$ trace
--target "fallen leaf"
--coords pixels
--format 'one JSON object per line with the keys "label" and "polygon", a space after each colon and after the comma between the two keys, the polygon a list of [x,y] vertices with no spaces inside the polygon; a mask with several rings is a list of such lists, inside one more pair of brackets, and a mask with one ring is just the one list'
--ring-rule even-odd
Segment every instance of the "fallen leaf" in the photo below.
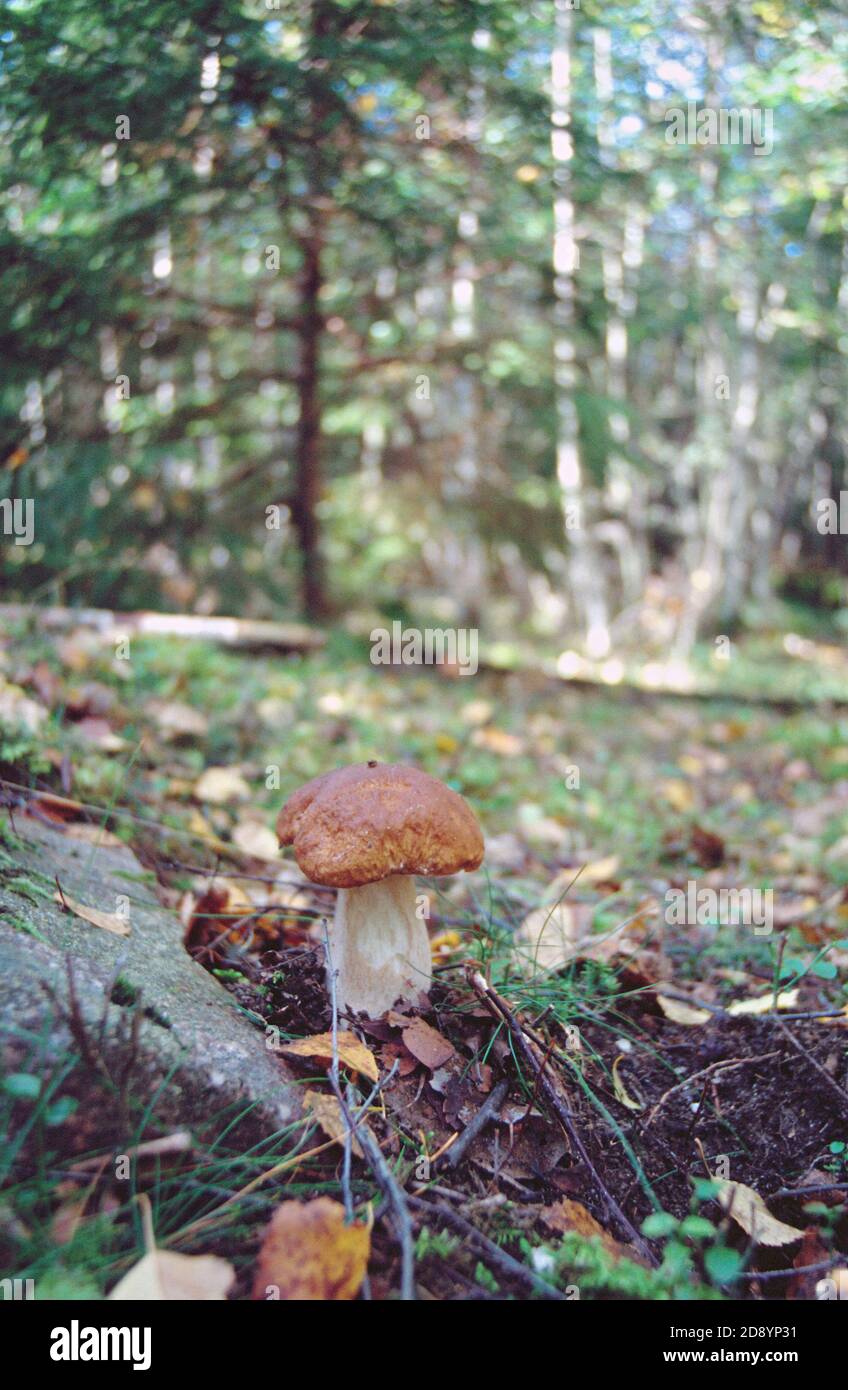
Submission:
{"label": "fallen leaf", "polygon": [[697,861],[702,867],[709,868],[717,867],[723,862],[725,855],[725,844],[723,839],[718,835],[695,824],[691,832],[690,845],[691,852]]}
{"label": "fallen leaf", "polygon": [[615,1059],[612,1068],[613,1087],[616,1097],[627,1109],[638,1112],[644,1108],[642,1104],[634,1099],[629,1095],[619,1074],[619,1066],[625,1059],[623,1053]]}
{"label": "fallen leaf", "polygon": [[69,822],[73,822],[76,817],[84,812],[84,808],[77,802],[51,793],[43,793],[27,802],[26,809],[26,814],[48,820],[57,825],[66,826]]}
{"label": "fallen leaf", "polygon": [[[315,1120],[328,1137],[343,1146],[349,1127],[336,1096],[308,1089],[303,1096],[303,1107],[310,1112]],[[358,1157],[362,1157],[362,1151],[355,1134],[352,1138],[352,1151]]]}
{"label": "fallen leaf", "polygon": [[246,820],[238,823],[233,829],[232,838],[235,844],[244,852],[256,858],[279,861],[279,843],[276,835],[271,828],[259,822]]}
{"label": "fallen leaf", "polygon": [[0,725],[12,728],[19,728],[31,734],[37,733],[49,713],[42,705],[28,697],[20,687],[6,681],[4,677],[0,676]]}
{"label": "fallen leaf", "polygon": [[603,935],[596,935],[591,932],[591,910],[586,904],[572,905],[562,902],[550,908],[544,907],[533,910],[517,930],[514,937],[514,955],[519,969],[533,974],[560,969],[576,958],[606,962],[633,947],[633,934],[638,924],[636,918]]}
{"label": "fallen leaf", "polygon": [[776,999],[773,992],[751,999],[735,1001],[728,1006],[727,1013],[732,1016],[759,1015],[772,1012],[775,1006],[780,1010],[790,1010],[798,1006],[799,994],[798,988],[778,993]]}
{"label": "fallen leaf", "polygon": [[109,913],[86,905],[79,902],[66,893],[57,890],[54,894],[54,900],[75,915],[90,924],[114,934],[124,937],[130,936],[131,932],[130,926],[126,919],[116,913]]}
{"label": "fallen leaf", "polygon": [[524,739],[493,726],[476,729],[471,738],[472,745],[483,748],[499,756],[511,758],[520,755],[525,749]]}
{"label": "fallen leaf", "polygon": [[165,738],[173,740],[204,737],[208,733],[209,723],[207,717],[199,710],[183,702],[175,701],[158,700],[149,702],[147,710],[155,722],[159,730]]}
{"label": "fallen leaf", "polygon": [[455,1050],[452,1044],[422,1018],[415,1018],[409,1026],[403,1029],[402,1036],[404,1045],[416,1060],[432,1071],[444,1065],[454,1054]]}
{"label": "fallen leaf", "polygon": [[253,1298],[259,1300],[270,1298],[301,1301],[350,1301],[355,1297],[365,1276],[370,1252],[370,1225],[359,1222],[345,1223],[344,1207],[326,1196],[308,1202],[286,1201],[279,1206],[266,1230],[259,1253],[253,1287]]}
{"label": "fallen leaf", "polygon": [[[338,1034],[338,1051],[340,1063],[353,1072],[361,1074],[374,1082],[378,1080],[378,1068],[376,1059],[371,1051],[351,1032],[342,1030]],[[283,1045],[279,1050],[289,1055],[306,1058],[312,1058],[330,1064],[332,1060],[332,1034],[328,1033],[312,1036]]]}
{"label": "fallen leaf", "polygon": [[613,881],[619,869],[620,861],[616,854],[586,863],[582,866],[571,866],[559,872],[545,891],[545,900],[549,902],[558,902],[572,885],[577,888]]}
{"label": "fallen leaf", "polygon": [[122,1278],[107,1297],[114,1301],[223,1301],[235,1277],[235,1271],[228,1261],[214,1255],[185,1255],[155,1248],[146,1255]]}
{"label": "fallen leaf", "polygon": [[113,711],[117,702],[117,696],[112,688],[99,681],[89,681],[77,686],[73,686],[67,691],[64,703],[66,714],[75,720],[81,720],[87,716],[103,719]]}
{"label": "fallen leaf", "polygon": [[88,744],[103,752],[120,752],[128,746],[126,740],[115,734],[107,720],[101,717],[86,717],[71,726],[74,734]]}
{"label": "fallen leaf", "polygon": [[214,766],[206,769],[195,784],[194,795],[197,800],[217,804],[224,804],[239,800],[247,800],[251,795],[250,789],[239,768]]}
{"label": "fallen leaf", "polygon": [[436,934],[430,942],[431,957],[435,965],[448,957],[462,945],[462,939],[460,933],[452,929]]}
{"label": "fallen leaf", "polygon": [[587,1236],[605,1236],[604,1229],[584,1206],[578,1201],[563,1198],[558,1201],[543,1208],[540,1213],[540,1217],[548,1228],[561,1234],[571,1231]]}
{"label": "fallen leaf", "polygon": [[780,1221],[771,1214],[757,1192],[744,1184],[724,1179],[714,1179],[720,1190],[718,1200],[725,1211],[743,1231],[759,1244],[774,1247],[789,1244],[803,1237],[803,1232]]}
{"label": "fallen leaf", "polygon": [[692,786],[687,782],[680,779],[666,779],[660,783],[659,789],[662,796],[674,810],[683,813],[690,811],[695,803],[695,796]]}
{"label": "fallen leaf", "polygon": [[556,1202],[543,1208],[540,1213],[541,1219],[550,1230],[561,1235],[573,1233],[589,1239],[595,1237],[600,1239],[606,1251],[616,1260],[626,1256],[630,1259],[638,1258],[607,1233],[581,1202],[567,1198],[562,1198]]}
{"label": "fallen leaf", "polygon": [[532,973],[560,969],[575,957],[577,945],[583,934],[583,930],[572,907],[565,903],[560,902],[549,908],[542,907],[534,910],[524,919],[514,937],[514,947],[519,967]]}
{"label": "fallen leaf", "polygon": [[678,1024],[686,1026],[693,1026],[702,1025],[710,1021],[712,1015],[709,1011],[669,997],[658,992],[657,1001],[662,1011],[669,1020]]}
{"label": "fallen leaf", "polygon": [[386,1043],[382,1048],[380,1054],[381,1062],[385,1070],[390,1070],[395,1065],[398,1077],[405,1077],[414,1073],[419,1065],[414,1056],[399,1043]]}

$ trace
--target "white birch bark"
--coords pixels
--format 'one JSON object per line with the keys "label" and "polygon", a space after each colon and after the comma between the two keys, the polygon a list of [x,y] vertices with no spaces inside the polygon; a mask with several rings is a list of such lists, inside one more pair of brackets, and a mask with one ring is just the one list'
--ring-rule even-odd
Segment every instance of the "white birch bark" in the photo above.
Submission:
{"label": "white birch bark", "polygon": [[575,397],[579,379],[575,331],[575,284],[579,261],[572,190],[573,142],[571,130],[572,76],[571,54],[573,13],[568,0],[554,0],[555,29],[551,63],[551,142],[555,183],[553,257],[555,306],[554,311],[554,375],[557,423],[556,470],[568,551],[568,575],[570,605],[576,628],[581,629],[589,656],[599,658],[607,654],[610,647],[609,624],[603,574],[592,538],[588,491],[582,475],[579,438],[579,423]]}

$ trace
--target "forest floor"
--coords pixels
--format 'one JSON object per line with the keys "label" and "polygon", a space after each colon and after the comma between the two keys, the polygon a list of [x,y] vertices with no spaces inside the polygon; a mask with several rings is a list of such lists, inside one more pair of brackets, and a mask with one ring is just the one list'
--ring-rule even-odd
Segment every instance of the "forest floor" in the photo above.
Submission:
{"label": "forest floor", "polygon": [[[363,1283],[373,1299],[397,1296],[411,1252],[416,1291],[423,1298],[815,1298],[848,1262],[848,711],[831,702],[799,707],[731,697],[672,698],[620,688],[575,688],[538,672],[487,672],[448,680],[437,671],[376,668],[345,639],[311,655],[233,654],[209,643],[134,638],[127,656],[83,629],[48,638],[34,629],[7,639],[0,668],[3,881],[36,878],[15,840],[16,817],[35,817],[68,834],[96,826],[132,848],[185,928],[185,948],[229,990],[256,1030],[256,1046],[305,1044],[286,1060],[308,1100],[293,1129],[245,1145],[224,1114],[193,1130],[190,1147],[172,1145],[143,1093],[133,1099],[124,1133],[115,1133],[107,1079],[78,1048],[68,1057],[58,1095],[18,1063],[0,1089],[0,1121],[12,1147],[0,1213],[2,1270],[39,1278],[45,1297],[102,1297],[145,1251],[136,1193],[148,1193],[159,1247],[226,1258],[237,1272],[231,1296],[248,1297],[258,1282],[285,1284],[310,1233],[291,1223],[282,1275],[261,1238],[273,1212],[325,1198],[354,1207],[355,1227],[322,1227],[312,1275],[318,1297],[349,1296]],[[365,1119],[379,1158],[356,1152],[346,1172],[343,1117],[328,1075],[327,1043],[306,1043],[333,1025],[323,974],[323,921],[333,896],[306,883],[289,855],[280,865],[272,828],[279,806],[296,787],[326,769],[369,759],[413,762],[462,792],[483,824],[488,852],[479,872],[428,885],[435,982],[429,998],[374,1022],[341,1019],[355,1052],[340,1050],[349,1107],[369,1098]],[[785,687],[794,699],[845,670],[845,650],[811,642],[805,655],[811,675]],[[160,1139],[155,1159],[137,1161],[131,1193],[113,1179],[109,1156]],[[761,654],[741,650],[737,692],[765,668]],[[491,1097],[478,1134],[462,1139]]]}

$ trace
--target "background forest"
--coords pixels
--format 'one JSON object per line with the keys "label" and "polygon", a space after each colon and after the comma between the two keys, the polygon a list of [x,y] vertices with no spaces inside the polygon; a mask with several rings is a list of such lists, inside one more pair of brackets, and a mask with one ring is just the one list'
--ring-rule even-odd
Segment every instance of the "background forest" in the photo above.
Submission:
{"label": "background forest", "polygon": [[[800,1303],[848,1297],[848,18],[833,0],[0,0],[0,1055],[0,1294],[41,1299],[499,1299],[699,1301],[789,1304],[770,1329],[794,1325]],[[393,628],[457,641],[406,660],[381,661],[376,646]],[[395,962],[363,1006],[347,987],[333,941],[376,975]],[[313,802],[327,818],[330,870],[309,857],[299,828]],[[646,1355],[646,1325],[621,1336],[599,1328],[598,1357]],[[192,1357],[250,1345],[216,1330],[192,1341]],[[334,788],[355,785],[372,798],[338,809]],[[346,836],[375,859],[344,868]]]}
{"label": "background forest", "polygon": [[[3,201],[0,435],[8,496],[37,499],[37,543],[5,547],[5,581],[19,597],[267,617],[336,615],[358,634],[383,616],[478,625],[489,642],[520,635],[601,660],[614,650],[687,657],[695,641],[773,618],[775,598],[836,616],[845,599],[845,537],[818,524],[817,504],[848,486],[844,417],[848,292],[848,27],[838,4],[754,0],[658,3],[362,0],[158,0],[141,8],[121,0],[6,3],[0,72]],[[748,119],[718,143],[698,143],[703,112]]]}

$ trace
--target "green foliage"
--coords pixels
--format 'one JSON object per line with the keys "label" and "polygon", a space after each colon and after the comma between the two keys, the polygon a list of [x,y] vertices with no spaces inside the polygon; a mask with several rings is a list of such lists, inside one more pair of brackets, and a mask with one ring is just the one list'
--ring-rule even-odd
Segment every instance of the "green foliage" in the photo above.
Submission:
{"label": "green foliage", "polygon": [[[653,1270],[626,1258],[612,1255],[597,1236],[589,1238],[566,1232],[557,1248],[540,1247],[551,1260],[560,1288],[576,1288],[581,1299],[589,1293],[603,1297],[648,1300],[708,1300],[720,1298],[720,1293],[701,1283],[694,1277],[688,1261],[667,1257],[659,1269]],[[532,1257],[528,1246],[527,1255]]]}
{"label": "green foliage", "polygon": [[[13,494],[39,502],[36,544],[6,549],[11,587],[24,597],[60,591],[81,602],[126,608],[153,606],[270,614],[297,605],[303,373],[304,253],[317,225],[321,241],[319,404],[323,414],[323,473],[316,506],[339,603],[475,609],[479,573],[507,603],[493,630],[522,622],[544,631],[563,587],[564,537],[557,463],[553,177],[549,101],[553,5],[521,13],[510,0],[354,4],[322,0],[308,12],[290,0],[273,10],[250,4],[157,0],[142,11],[127,0],[28,1],[9,8],[1,43],[0,291],[11,309],[0,332],[6,375],[0,391],[0,452]],[[832,550],[803,515],[810,502],[792,460],[818,411],[828,427],[820,449],[837,489],[846,469],[833,409],[845,355],[837,311],[845,245],[845,32],[831,3],[803,7],[788,24],[781,8],[734,0],[722,20],[721,100],[774,113],[776,142],[769,155],[732,144],[709,150],[717,178],[709,201],[702,159],[666,140],[666,111],[706,85],[705,46],[669,0],[649,10],[635,3],[574,13],[571,188],[580,242],[573,337],[578,379],[572,392],[585,478],[599,489],[600,544],[621,602],[621,528],[642,534],[655,565],[684,554],[686,497],[707,494],[715,456],[732,448],[732,401],[719,412],[700,407],[703,323],[712,320],[736,391],[749,286],[762,313],[758,446],[780,485],[756,481],[761,506],[780,493],[783,511],[772,524],[803,536],[802,598],[844,606],[845,584]],[[623,311],[630,353],[625,390],[610,379],[608,345]],[[614,87],[601,97],[594,48],[598,31],[610,38]],[[455,303],[466,281],[476,294],[470,334],[457,329]],[[716,241],[715,277],[703,273],[697,250],[706,231]],[[602,489],[623,469],[631,500],[614,504]],[[609,292],[610,256],[626,279],[618,306]],[[268,528],[268,508],[277,506],[281,529]],[[458,583],[457,552],[470,570]]]}

